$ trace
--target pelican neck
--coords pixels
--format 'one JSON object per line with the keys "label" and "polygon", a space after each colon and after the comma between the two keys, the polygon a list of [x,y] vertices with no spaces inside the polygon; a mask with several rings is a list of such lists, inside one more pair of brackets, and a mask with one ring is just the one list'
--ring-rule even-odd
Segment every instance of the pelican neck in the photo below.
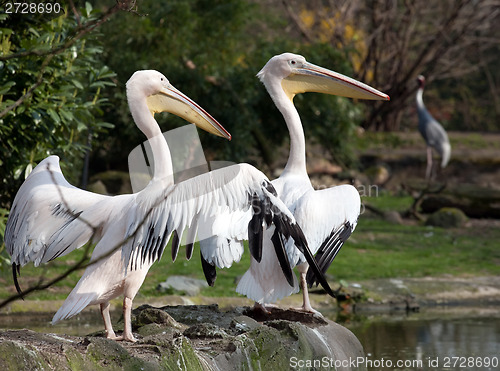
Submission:
{"label": "pelican neck", "polygon": [[306,161],[305,136],[300,117],[298,112],[292,101],[284,91],[280,83],[278,84],[265,84],[275,104],[281,113],[289,130],[290,140],[290,150],[288,159],[283,174],[292,174],[306,176],[307,178]]}
{"label": "pelican neck", "polygon": [[153,179],[161,179],[167,177],[171,177],[173,174],[173,168],[172,161],[168,145],[157,122],[154,118],[147,105],[145,97],[143,97],[133,101],[130,105],[131,99],[129,99],[129,104],[132,115],[135,122],[138,127],[147,137],[152,149],[154,168],[153,175]]}

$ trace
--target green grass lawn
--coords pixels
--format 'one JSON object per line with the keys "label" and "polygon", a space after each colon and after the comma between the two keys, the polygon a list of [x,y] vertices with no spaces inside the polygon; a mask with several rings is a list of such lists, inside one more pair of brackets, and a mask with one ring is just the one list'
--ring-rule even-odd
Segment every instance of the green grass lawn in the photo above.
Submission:
{"label": "green grass lawn", "polygon": [[[459,276],[470,275],[500,275],[500,250],[497,245],[500,240],[500,230],[492,227],[451,229],[432,228],[420,225],[396,225],[382,220],[361,215],[357,229],[342,249],[327,273],[332,287],[336,287],[339,280],[353,282],[379,278],[436,276],[449,275]],[[183,275],[203,279],[198,247],[190,262],[184,258],[182,247],[175,264],[171,262],[170,251],[168,247],[163,259],[153,265],[140,291],[141,297],[151,297],[163,295],[156,290],[156,286],[170,275]],[[205,296],[235,296],[236,279],[243,274],[250,264],[248,250],[244,255],[242,261],[229,269],[219,269],[215,287],[203,289],[201,294]],[[66,256],[37,269],[30,264],[21,270],[20,284],[24,288],[35,283],[42,277],[54,277],[80,258],[82,252],[76,251]],[[72,274],[63,281],[44,291],[32,293],[28,299],[64,299],[81,276],[81,271]],[[412,201],[410,197],[392,197],[388,195],[378,195],[378,197],[363,198],[363,200],[383,210],[405,210]],[[10,267],[5,265],[0,274],[0,298],[5,298],[14,292]]]}

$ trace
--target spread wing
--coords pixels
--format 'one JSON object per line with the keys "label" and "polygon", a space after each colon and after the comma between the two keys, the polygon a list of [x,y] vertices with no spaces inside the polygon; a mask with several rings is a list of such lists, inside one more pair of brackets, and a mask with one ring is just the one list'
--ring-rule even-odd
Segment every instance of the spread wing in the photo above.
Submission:
{"label": "spread wing", "polygon": [[96,194],[79,189],[68,183],[62,174],[57,156],[51,156],[41,161],[27,178],[19,190],[14,200],[6,226],[5,237],[6,248],[11,256],[12,263],[22,266],[32,261],[36,266],[60,256],[64,255],[85,244],[97,233],[100,225],[106,218],[106,210],[96,214],[92,211],[98,204],[105,205],[110,197]]}

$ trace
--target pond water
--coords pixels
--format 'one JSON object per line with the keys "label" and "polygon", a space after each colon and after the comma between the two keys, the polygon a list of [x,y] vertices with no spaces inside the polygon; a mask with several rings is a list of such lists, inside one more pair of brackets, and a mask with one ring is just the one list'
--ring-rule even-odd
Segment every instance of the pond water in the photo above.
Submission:
{"label": "pond water", "polygon": [[365,364],[369,370],[500,370],[500,312],[497,307],[485,307],[481,308],[425,308],[417,313],[399,313],[391,315],[360,315],[343,323],[358,337],[364,348],[366,356]]}
{"label": "pond water", "polygon": [[[398,312],[391,314],[362,313],[346,317],[341,317],[332,313],[330,317],[336,316],[335,320],[351,330],[359,339],[364,348],[366,357],[358,362],[367,364],[367,370],[500,370],[500,312],[497,307],[484,307],[480,308],[423,308],[417,313]],[[53,313],[24,313],[12,315],[0,314],[0,330],[26,328],[39,332],[75,335],[83,336],[103,329],[101,318],[97,309],[85,311],[77,317],[63,321],[53,327],[50,323]],[[119,318],[121,313],[115,313],[111,316],[114,324]]]}
{"label": "pond water", "polygon": [[[0,314],[0,331],[15,329],[27,329],[42,333],[66,334],[76,336],[84,336],[104,329],[103,323],[98,307],[94,307],[95,310],[86,310],[75,317],[60,322],[55,325],[50,324],[54,313],[47,313],[43,312],[29,313]],[[119,319],[120,313],[112,315],[113,324]]]}

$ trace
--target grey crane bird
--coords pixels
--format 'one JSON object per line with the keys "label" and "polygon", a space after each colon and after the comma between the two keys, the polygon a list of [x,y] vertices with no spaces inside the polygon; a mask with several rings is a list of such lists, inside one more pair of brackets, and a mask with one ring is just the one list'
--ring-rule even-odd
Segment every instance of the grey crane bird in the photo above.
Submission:
{"label": "grey crane bird", "polygon": [[419,86],[416,96],[417,109],[419,121],[418,128],[427,145],[427,157],[426,180],[430,180],[432,169],[432,151],[433,147],[437,151],[441,158],[441,168],[446,167],[449,161],[451,153],[451,146],[446,132],[440,123],[435,120],[425,107],[423,100],[423,94],[425,83],[425,77],[420,74],[417,78],[417,82]]}

